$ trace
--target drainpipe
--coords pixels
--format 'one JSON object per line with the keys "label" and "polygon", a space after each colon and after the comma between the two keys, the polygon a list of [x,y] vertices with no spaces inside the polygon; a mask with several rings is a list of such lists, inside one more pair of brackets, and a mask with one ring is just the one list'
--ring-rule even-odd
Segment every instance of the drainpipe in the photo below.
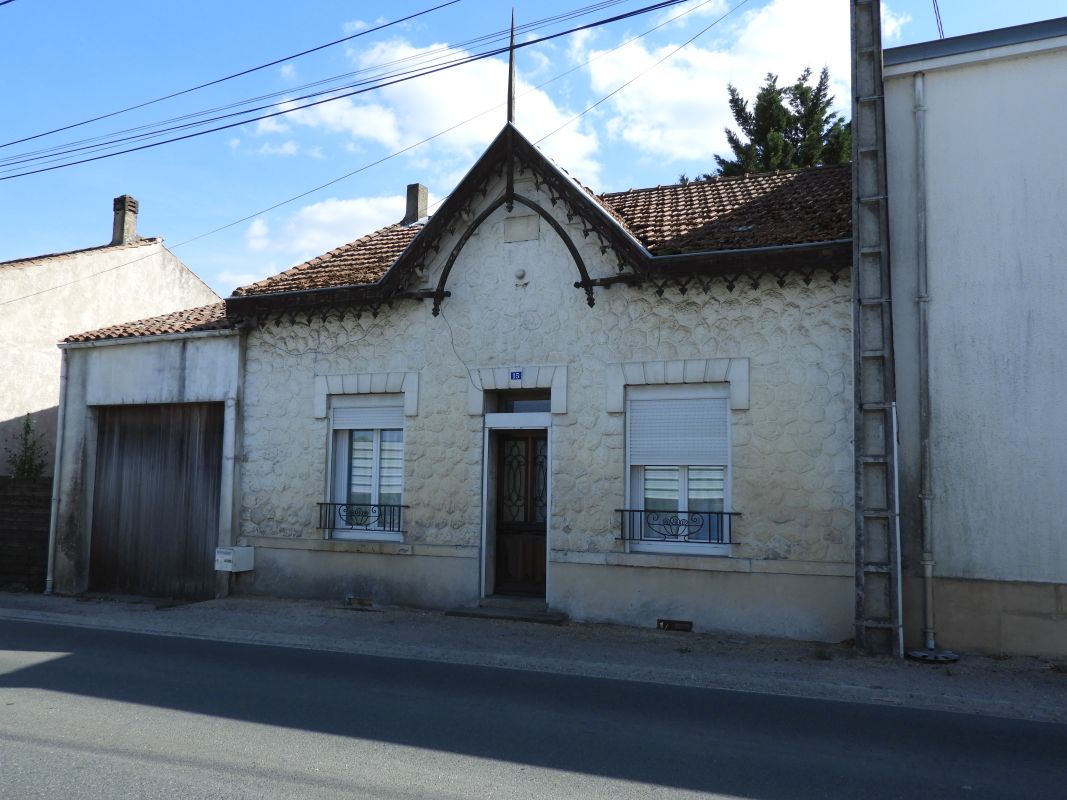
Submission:
{"label": "drainpipe", "polygon": [[61,360],[59,402],[57,414],[57,426],[54,469],[50,516],[49,539],[45,588],[45,594],[53,594],[55,555],[57,532],[61,470],[65,424],[67,393],[68,354],[66,350],[61,349]]}
{"label": "drainpipe", "polygon": [[917,292],[919,372],[920,496],[921,506],[922,561],[924,590],[924,644],[927,651],[936,651],[936,635],[934,611],[934,559],[932,513],[932,488],[930,442],[930,397],[929,374],[928,307],[929,302],[927,244],[927,197],[925,132],[926,114],[924,72],[917,72],[914,79],[914,113],[916,145],[917,190],[916,194],[917,228]]}

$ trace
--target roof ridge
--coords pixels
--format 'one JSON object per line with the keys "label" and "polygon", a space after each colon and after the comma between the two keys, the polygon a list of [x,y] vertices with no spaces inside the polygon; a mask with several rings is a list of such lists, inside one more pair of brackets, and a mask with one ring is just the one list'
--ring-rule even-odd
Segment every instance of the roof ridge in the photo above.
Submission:
{"label": "roof ridge", "polygon": [[696,179],[683,183],[664,184],[644,187],[633,187],[623,190],[601,193],[598,197],[613,197],[642,192],[658,191],[699,186],[703,184],[712,184],[741,181],[755,179],[772,175],[777,176],[847,167],[851,168],[851,161],[828,165],[816,165],[785,170],[775,170],[771,172],[747,173],[742,175],[726,176],[719,174],[706,179]]}
{"label": "roof ridge", "polygon": [[85,253],[114,249],[114,250],[138,247],[163,242],[163,237],[141,237],[133,241],[124,243],[113,243],[50,253],[18,258],[0,262],[0,267],[24,263],[42,261],[58,258],[73,256]]}

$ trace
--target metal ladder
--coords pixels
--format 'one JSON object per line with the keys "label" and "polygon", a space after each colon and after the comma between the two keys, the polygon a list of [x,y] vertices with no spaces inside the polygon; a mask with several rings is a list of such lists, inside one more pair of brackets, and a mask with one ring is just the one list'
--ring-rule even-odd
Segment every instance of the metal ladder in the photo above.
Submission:
{"label": "metal ladder", "polygon": [[855,415],[855,646],[864,653],[899,654],[899,556],[895,530],[897,523],[896,478],[895,390],[885,149],[885,128],[879,0],[851,0],[853,185],[853,307]]}

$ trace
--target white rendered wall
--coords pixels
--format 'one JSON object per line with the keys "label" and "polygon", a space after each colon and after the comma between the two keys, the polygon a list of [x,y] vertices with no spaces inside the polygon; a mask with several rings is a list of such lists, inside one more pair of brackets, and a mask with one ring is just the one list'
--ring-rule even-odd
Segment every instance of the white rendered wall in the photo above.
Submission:
{"label": "white rendered wall", "polygon": [[217,295],[159,242],[137,246],[105,248],[0,266],[0,304],[0,353],[0,474],[6,474],[7,462],[4,453],[19,432],[23,415],[30,412],[50,458],[45,474],[51,474],[51,457],[55,443],[55,413],[59,391],[60,355],[56,345],[69,335],[219,301]]}
{"label": "white rendered wall", "polygon": [[[1067,172],[1061,156],[1067,113],[1067,40],[1051,40],[1032,45],[1032,53],[997,59],[997,50],[925,62],[928,236],[933,514],[937,575],[948,577],[1021,581],[1067,582],[1067,492],[1063,491],[1067,467],[1067,353],[1063,310],[1067,307]],[[915,64],[887,68],[886,107],[899,395],[901,401],[904,516],[916,538],[918,478],[916,270],[918,242],[915,211],[917,193],[913,87]]]}
{"label": "white rendered wall", "polygon": [[[324,535],[315,529],[316,504],[325,499],[328,424],[315,413],[316,377],[370,373],[419,373],[417,414],[405,418],[407,544],[426,553],[462,548],[467,558],[477,558],[481,523],[483,418],[468,414],[469,371],[479,367],[527,368],[539,365],[567,366],[567,413],[553,415],[552,516],[549,537],[549,603],[553,602],[553,563],[592,564],[623,581],[628,567],[653,569],[665,608],[674,570],[705,562],[705,556],[661,557],[624,553],[616,539],[625,483],[624,415],[606,411],[610,363],[691,358],[750,358],[750,409],[733,411],[733,506],[745,515],[734,525],[734,558],[717,560],[723,570],[751,571],[754,561],[785,572],[810,571],[839,577],[852,575],[853,515],[850,289],[847,279],[836,285],[822,272],[809,287],[793,276],[782,289],[770,278],[761,288],[716,286],[710,295],[618,287],[597,290],[594,309],[573,285],[579,276],[567,250],[545,222],[529,221],[537,238],[506,243],[504,209],[499,209],[468,242],[452,272],[441,316],[433,318],[430,303],[402,302],[380,314],[254,327],[247,337],[240,533],[251,543],[266,545],[270,538],[305,539],[309,548]],[[615,274],[615,264],[601,255],[597,238],[583,239],[578,224],[570,226],[593,278]],[[842,582],[839,614],[822,622],[825,638],[847,637],[851,622],[851,586]],[[427,283],[432,286],[454,240],[445,242]],[[472,568],[464,600],[477,600],[477,570]],[[551,209],[548,197],[536,197],[531,183],[520,180],[517,188]],[[591,614],[579,604],[563,609],[580,618]],[[580,596],[559,586],[558,598]],[[654,614],[655,604],[644,598],[644,610]],[[704,571],[697,577],[713,582],[715,573]],[[271,592],[266,580],[252,590]],[[512,218],[529,213],[517,205]]]}

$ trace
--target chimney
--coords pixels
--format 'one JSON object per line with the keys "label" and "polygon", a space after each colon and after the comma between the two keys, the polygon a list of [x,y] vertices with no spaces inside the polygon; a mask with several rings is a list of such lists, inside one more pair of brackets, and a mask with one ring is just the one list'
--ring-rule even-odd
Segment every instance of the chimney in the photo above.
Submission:
{"label": "chimney", "polygon": [[410,225],[427,216],[428,210],[428,191],[427,187],[419,183],[415,183],[407,185],[407,192],[406,213],[400,224],[405,225]]}
{"label": "chimney", "polygon": [[112,245],[127,244],[136,241],[140,238],[136,230],[137,225],[138,201],[129,195],[123,195],[114,199],[113,204],[114,215]]}

